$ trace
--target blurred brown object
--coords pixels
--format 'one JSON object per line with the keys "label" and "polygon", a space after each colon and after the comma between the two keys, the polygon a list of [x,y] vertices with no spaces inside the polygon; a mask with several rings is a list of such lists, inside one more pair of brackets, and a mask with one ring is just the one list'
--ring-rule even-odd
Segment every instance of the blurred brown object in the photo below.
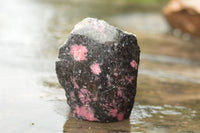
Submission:
{"label": "blurred brown object", "polygon": [[164,13],[166,17],[166,18],[170,25],[174,28],[176,28],[189,33],[196,36],[200,37],[200,0],[171,0],[168,5],[164,8]]}

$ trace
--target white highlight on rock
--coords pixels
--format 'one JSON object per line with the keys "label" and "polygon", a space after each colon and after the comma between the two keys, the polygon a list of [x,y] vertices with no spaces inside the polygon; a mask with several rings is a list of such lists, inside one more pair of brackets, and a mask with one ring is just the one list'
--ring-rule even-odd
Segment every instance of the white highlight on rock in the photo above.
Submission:
{"label": "white highlight on rock", "polygon": [[[78,34],[83,35],[89,37],[89,38],[99,42],[99,43],[103,43],[117,39],[119,35],[118,28],[115,27],[110,25],[106,22],[102,20],[99,20],[95,18],[86,18],[79,23],[74,26],[74,28],[71,33],[74,34]],[[128,33],[126,34],[130,34],[132,33]]]}

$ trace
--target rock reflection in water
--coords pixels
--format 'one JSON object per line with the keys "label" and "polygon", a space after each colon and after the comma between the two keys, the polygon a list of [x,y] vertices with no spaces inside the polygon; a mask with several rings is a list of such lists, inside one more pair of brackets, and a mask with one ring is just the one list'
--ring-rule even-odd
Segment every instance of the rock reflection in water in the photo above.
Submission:
{"label": "rock reflection in water", "polygon": [[[182,106],[162,105],[164,106],[143,105],[136,103],[136,104],[132,111],[130,118],[119,122],[109,123],[104,123],[92,122],[80,120],[73,118],[71,113],[68,114],[68,118],[65,123],[63,127],[63,132],[66,133],[75,133],[79,132],[86,133],[118,133],[122,133],[137,132],[135,133],[144,132],[153,132],[158,133],[162,131],[163,132],[172,132],[180,130],[181,131],[185,131],[190,130],[190,128],[186,129],[188,122],[189,122],[193,121],[191,120],[196,117],[196,111]],[[184,123],[184,127],[183,125],[180,129],[177,129],[177,125],[182,124],[180,123]]]}
{"label": "rock reflection in water", "polygon": [[68,120],[65,122],[63,132],[66,133],[79,133],[77,132],[86,133],[127,133],[131,132],[131,127],[129,119],[118,122],[110,123],[101,123],[85,121],[81,120],[76,120],[78,119],[73,118],[71,113],[69,113]]}

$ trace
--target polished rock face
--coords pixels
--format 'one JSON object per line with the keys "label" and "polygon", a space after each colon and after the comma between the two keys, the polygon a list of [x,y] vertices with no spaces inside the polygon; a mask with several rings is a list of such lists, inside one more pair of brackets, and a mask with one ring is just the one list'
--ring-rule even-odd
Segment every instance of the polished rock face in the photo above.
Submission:
{"label": "polished rock face", "polygon": [[111,26],[104,21],[91,18],[86,18],[75,26],[69,37],[67,42],[60,48],[59,55],[59,61],[56,62],[56,71],[59,82],[62,85],[66,92],[67,101],[70,107],[74,117],[89,121],[106,122],[114,122],[129,118],[133,106],[136,93],[137,76],[138,70],[140,52],[136,37],[132,34],[122,31],[115,27]]}

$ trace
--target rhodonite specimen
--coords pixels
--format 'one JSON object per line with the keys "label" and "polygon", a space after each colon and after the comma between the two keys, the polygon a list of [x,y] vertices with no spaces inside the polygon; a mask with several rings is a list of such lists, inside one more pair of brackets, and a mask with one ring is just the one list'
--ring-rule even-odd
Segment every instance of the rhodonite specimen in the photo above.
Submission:
{"label": "rhodonite specimen", "polygon": [[133,106],[136,93],[136,86],[140,52],[135,35],[125,32],[124,32],[117,28],[110,25],[104,21],[92,18],[86,18],[75,26],[68,38],[68,41],[59,49],[59,61],[56,62],[56,71],[58,79],[60,83],[66,92],[67,101],[71,109],[73,116],[84,120],[102,122],[114,122],[129,118]]}

